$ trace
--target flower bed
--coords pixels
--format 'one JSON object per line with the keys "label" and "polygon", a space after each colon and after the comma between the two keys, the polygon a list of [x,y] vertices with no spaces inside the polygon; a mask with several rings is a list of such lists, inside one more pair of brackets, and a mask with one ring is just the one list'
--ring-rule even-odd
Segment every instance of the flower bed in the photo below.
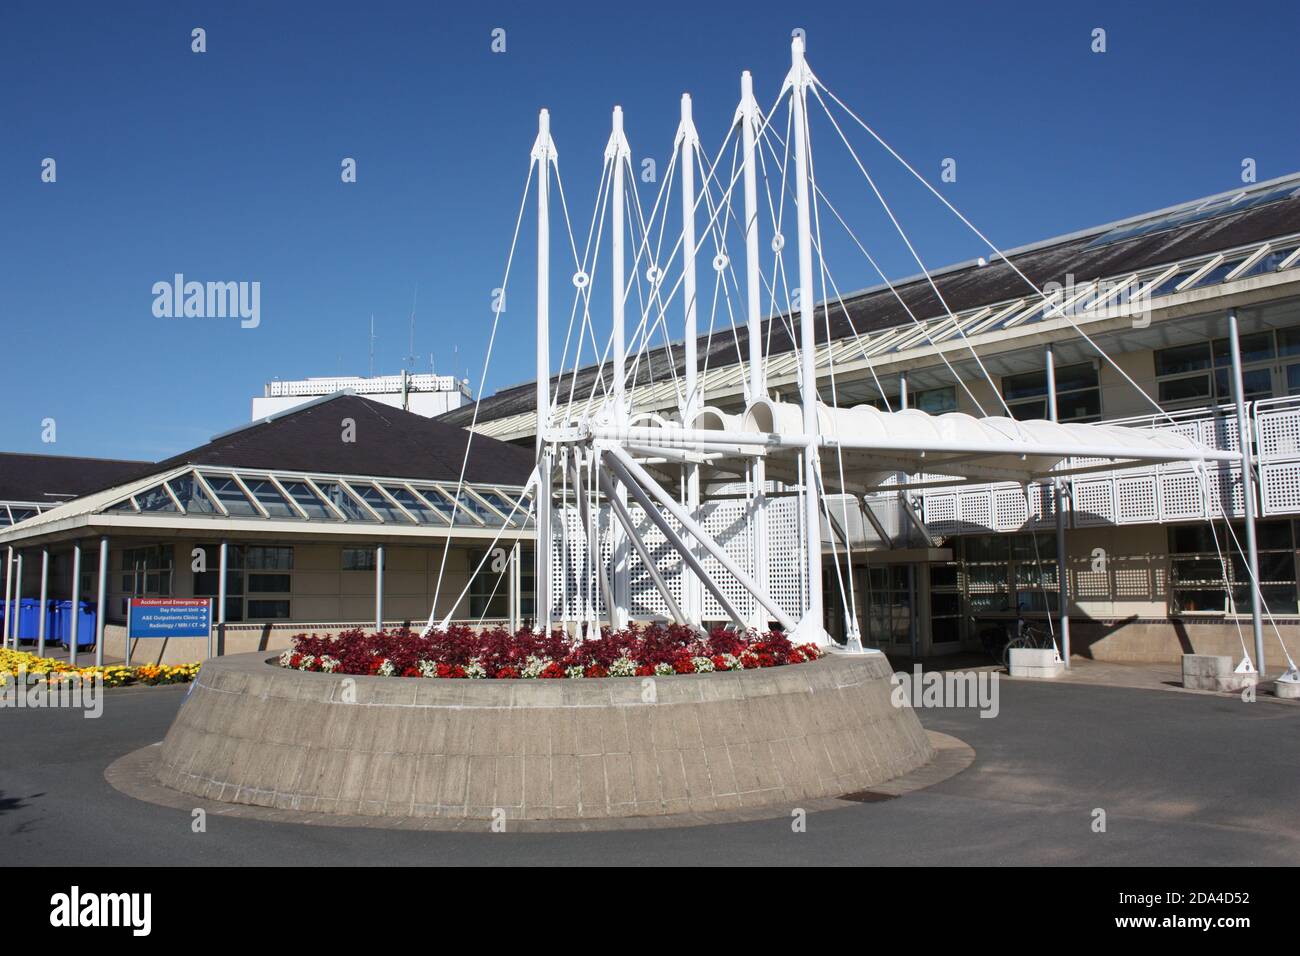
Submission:
{"label": "flower bed", "polygon": [[797,664],[819,658],[823,652],[813,644],[795,645],[781,632],[740,634],[717,628],[704,637],[683,626],[654,626],[602,632],[599,638],[579,641],[559,631],[541,635],[524,629],[513,633],[504,628],[481,631],[468,627],[453,627],[424,636],[406,629],[372,632],[356,629],[331,637],[302,634],[294,636],[292,648],[280,654],[279,664],[285,668],[328,673],[424,678],[505,679],[559,679],[674,675],[748,669]]}
{"label": "flower bed", "polygon": [[29,679],[34,676],[52,683],[68,682],[78,680],[92,680],[97,676],[102,677],[105,686],[116,687],[140,683],[150,685],[185,683],[193,680],[200,667],[198,663],[179,665],[142,664],[129,667],[117,665],[74,667],[65,661],[41,657],[29,652],[0,649],[0,686],[5,685],[10,678],[25,674]]}

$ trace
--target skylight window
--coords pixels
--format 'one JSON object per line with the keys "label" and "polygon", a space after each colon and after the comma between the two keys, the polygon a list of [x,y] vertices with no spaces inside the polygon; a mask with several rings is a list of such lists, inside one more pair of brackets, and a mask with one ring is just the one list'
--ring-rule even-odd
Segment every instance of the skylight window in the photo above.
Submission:
{"label": "skylight window", "polygon": [[261,512],[250,502],[233,477],[203,471],[202,475],[230,516],[242,517],[262,517]]}
{"label": "skylight window", "polygon": [[299,518],[298,514],[270,480],[244,477],[245,485],[272,518]]}
{"label": "skylight window", "polygon": [[306,482],[300,481],[287,480],[282,482],[283,486],[297,504],[307,515],[310,520],[339,520],[337,515],[320,499]]}

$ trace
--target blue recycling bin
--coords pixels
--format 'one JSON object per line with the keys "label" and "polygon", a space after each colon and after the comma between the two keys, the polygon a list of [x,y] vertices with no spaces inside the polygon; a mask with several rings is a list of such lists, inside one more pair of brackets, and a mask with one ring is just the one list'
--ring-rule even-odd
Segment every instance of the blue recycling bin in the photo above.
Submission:
{"label": "blue recycling bin", "polygon": [[[49,639],[60,642],[66,646],[70,643],[73,626],[73,617],[72,602],[69,600],[51,601]],[[81,600],[78,604],[76,616],[77,643],[79,647],[92,646],[95,642],[97,608]]]}
{"label": "blue recycling bin", "polygon": [[39,636],[41,612],[41,602],[35,598],[22,598],[18,610],[18,635],[21,640],[37,641]]}

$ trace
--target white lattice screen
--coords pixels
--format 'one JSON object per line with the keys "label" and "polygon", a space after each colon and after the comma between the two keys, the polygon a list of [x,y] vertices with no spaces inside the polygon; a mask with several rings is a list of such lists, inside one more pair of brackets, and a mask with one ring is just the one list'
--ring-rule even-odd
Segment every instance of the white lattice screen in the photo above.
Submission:
{"label": "white lattice screen", "polygon": [[[556,530],[553,540],[552,594],[557,616],[567,620],[584,620],[594,600],[593,615],[600,620],[607,613],[600,587],[595,585],[587,561],[587,544],[576,507],[556,510]],[[767,509],[769,594],[795,620],[801,616],[806,585],[806,562],[803,557],[799,499],[792,497],[769,498]],[[707,500],[701,507],[704,528],[739,568],[752,575],[750,528],[744,500]],[[682,603],[683,561],[639,505],[629,504],[632,520],[675,601]],[[668,607],[636,551],[630,548],[630,610],[635,619],[669,618]],[[707,572],[743,617],[752,614],[752,598],[714,557],[701,558]],[[609,508],[601,507],[599,518],[602,563],[609,574],[612,558]],[[719,601],[705,590],[702,614],[705,620],[727,620]],[[671,528],[681,531],[677,521],[664,513]]]}

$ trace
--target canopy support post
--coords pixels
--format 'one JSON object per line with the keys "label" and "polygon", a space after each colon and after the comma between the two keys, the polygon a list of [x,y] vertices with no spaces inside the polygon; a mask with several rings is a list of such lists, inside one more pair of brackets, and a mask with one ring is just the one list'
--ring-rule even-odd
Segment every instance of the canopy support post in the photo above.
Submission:
{"label": "canopy support post", "polygon": [[[744,70],[741,79],[741,99],[737,116],[742,125],[744,214],[745,219],[747,338],[749,373],[748,389],[750,403],[766,397],[765,373],[762,349],[761,297],[756,160],[756,137],[759,121],[759,108],[753,94],[751,73]],[[752,513],[751,518],[751,567],[756,585],[765,591],[768,586],[767,533],[766,463],[762,455],[751,458]],[[769,625],[769,619],[759,603],[752,601],[749,626],[763,632]]]}
{"label": "canopy support post", "polygon": [[[1244,392],[1237,310],[1233,308],[1228,310],[1229,336],[1231,359],[1232,392],[1238,429],[1238,442],[1242,460],[1242,482],[1247,560],[1250,577],[1252,627],[1256,659],[1255,668],[1262,677],[1265,671],[1262,612],[1262,597],[1259,581],[1259,567],[1257,547],[1254,481],[1251,447],[1251,426],[1245,410]],[[1225,515],[1225,522],[1231,520]]]}
{"label": "canopy support post", "polygon": [[550,132],[548,109],[539,111],[538,132],[531,157],[536,165],[538,188],[537,213],[537,237],[536,364],[535,401],[537,412],[535,448],[538,462],[538,486],[536,490],[536,536],[534,554],[535,582],[535,627],[543,633],[549,632],[552,620],[551,562],[552,540],[552,494],[553,460],[545,435],[550,420],[549,267],[549,179],[551,163],[557,158]]}
{"label": "canopy support post", "polygon": [[821,545],[821,512],[818,488],[819,456],[817,438],[819,433],[814,293],[809,192],[806,93],[809,80],[805,62],[803,37],[796,35],[792,41],[792,66],[790,75],[795,147],[801,358],[801,390],[804,432],[809,441],[803,462],[804,525],[807,565],[806,610],[796,629],[796,642],[826,643],[829,639],[824,629]]}
{"label": "canopy support post", "polygon": [[[1066,539],[1066,527],[1063,507],[1064,501],[1063,478],[1053,478],[1053,497],[1056,545],[1056,557],[1058,580],[1058,609],[1061,644],[1061,655],[1066,669],[1070,668],[1071,649],[1070,640],[1069,596]],[[1050,343],[1045,350],[1049,420],[1059,424],[1054,350]]]}

